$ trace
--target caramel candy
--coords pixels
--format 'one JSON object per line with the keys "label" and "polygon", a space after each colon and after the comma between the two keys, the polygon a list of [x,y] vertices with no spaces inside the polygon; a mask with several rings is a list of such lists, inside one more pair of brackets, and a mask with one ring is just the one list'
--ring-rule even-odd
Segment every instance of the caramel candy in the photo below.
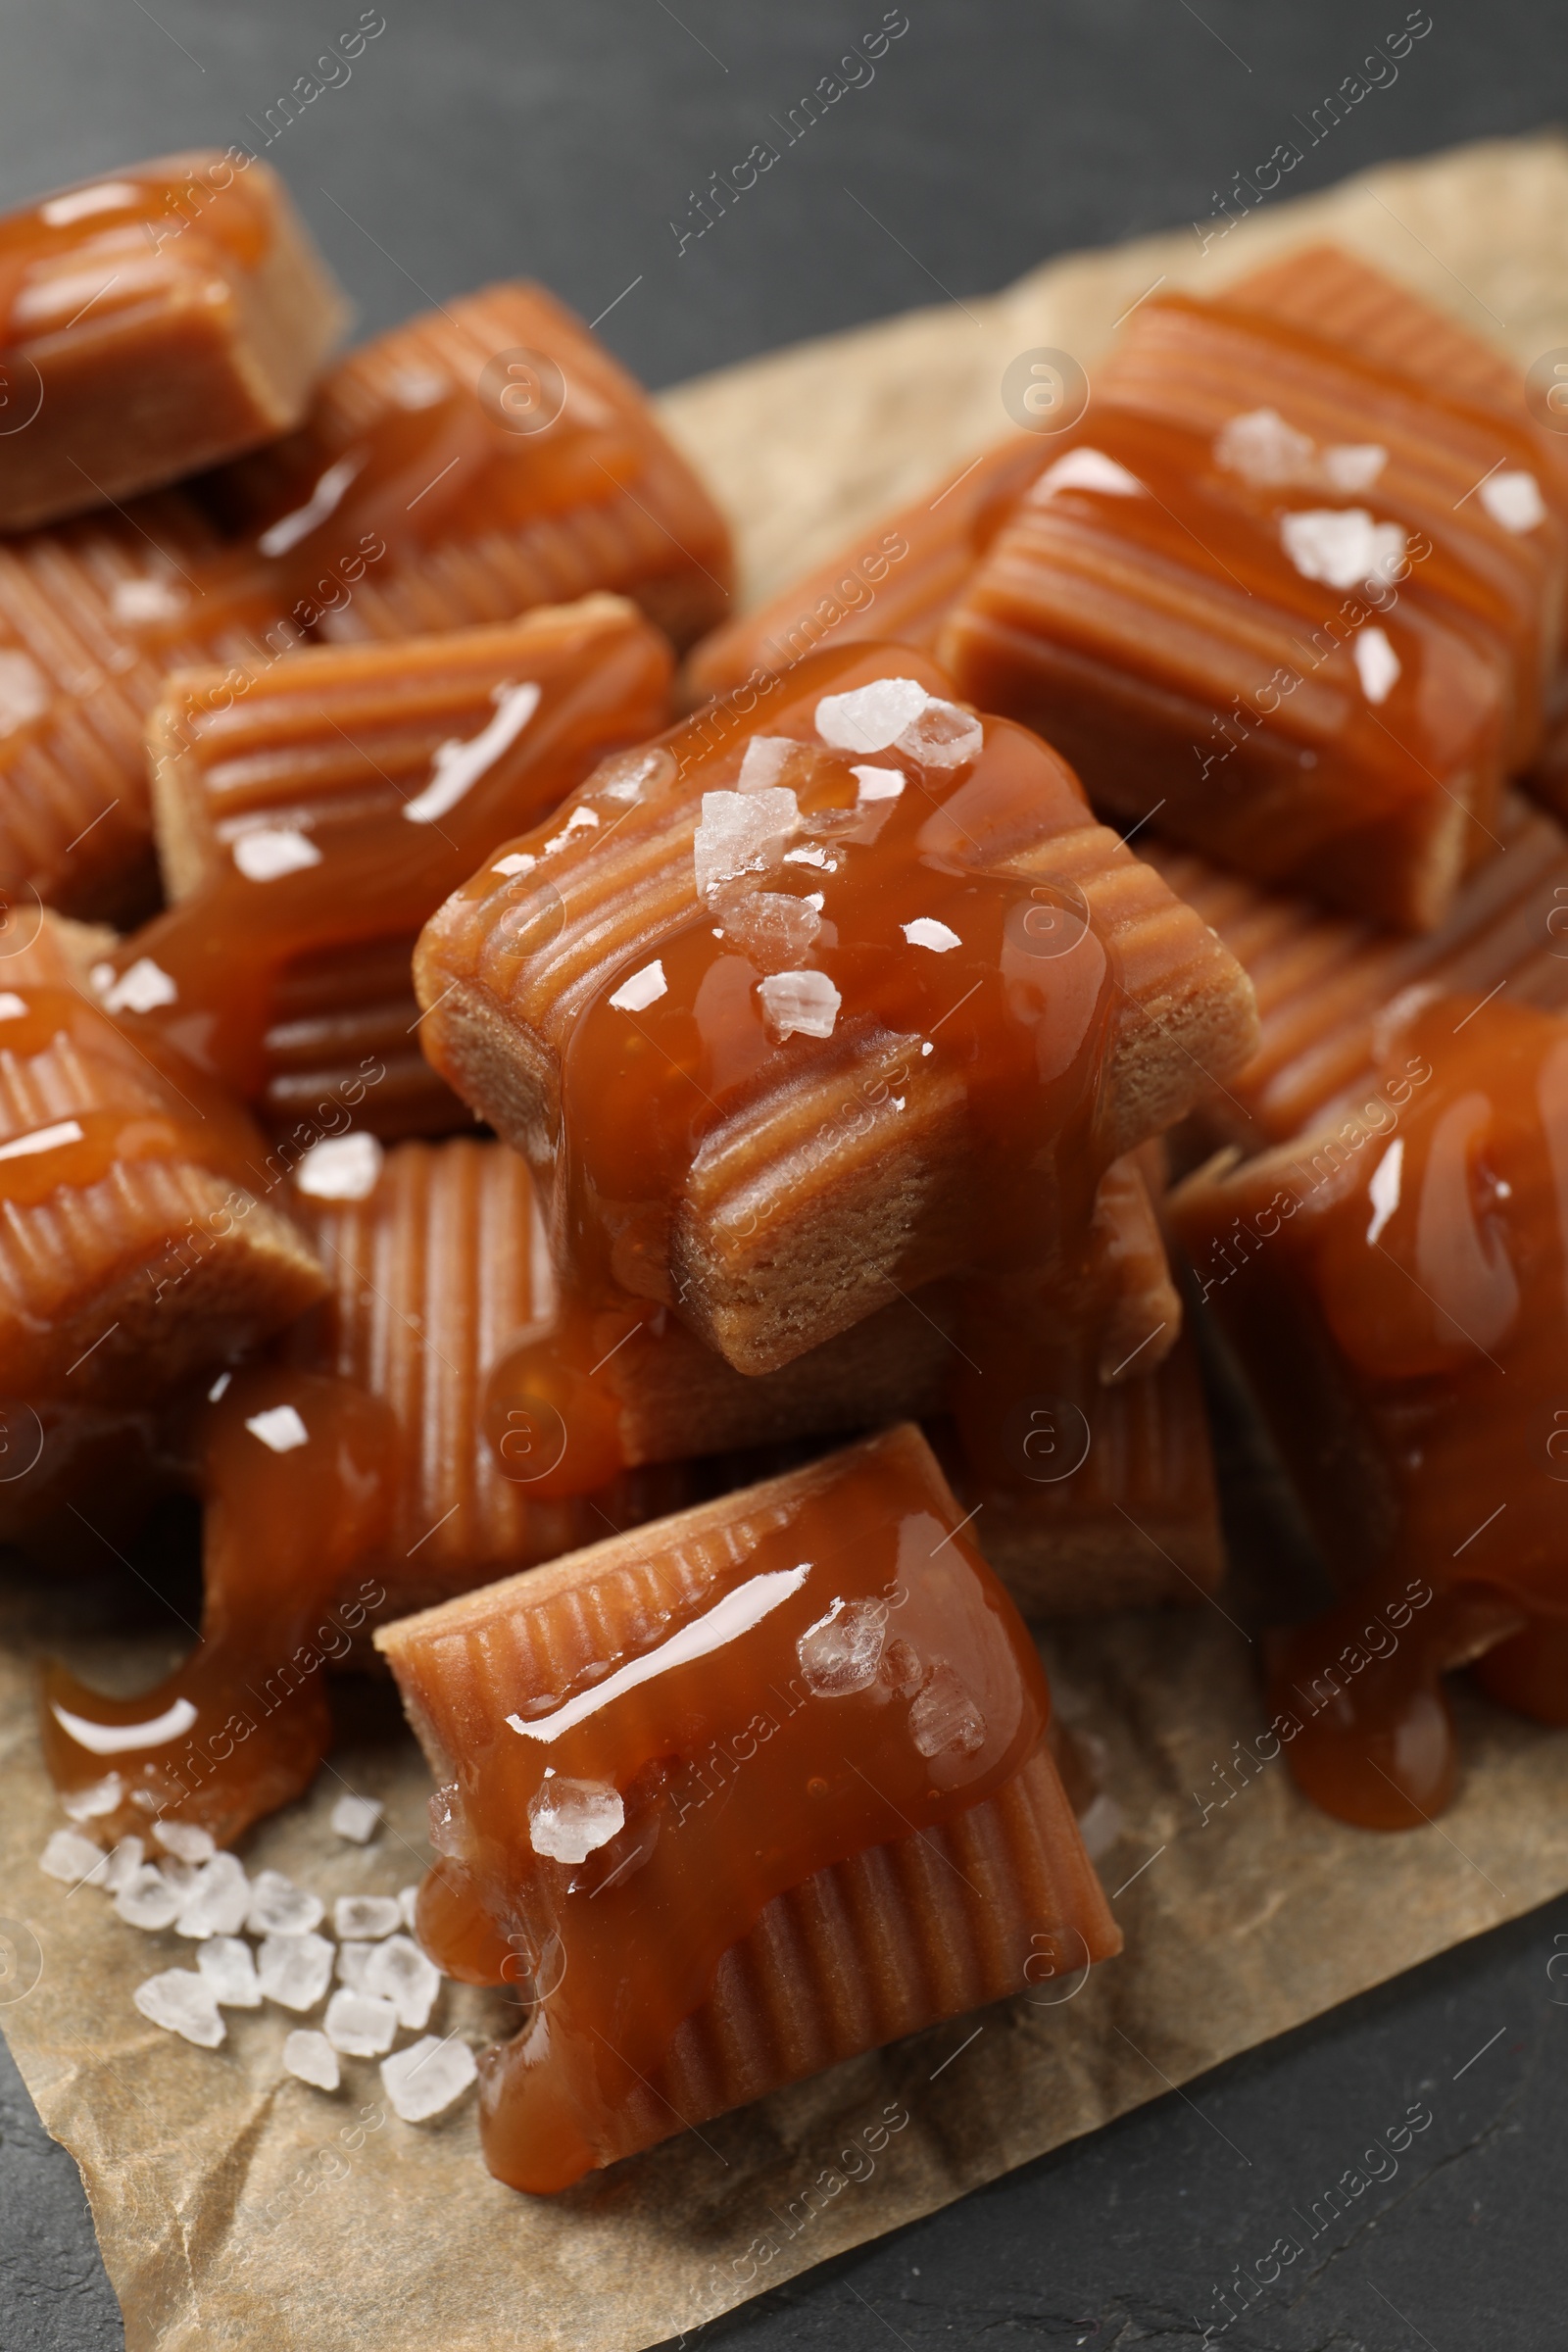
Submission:
{"label": "caramel candy", "polygon": [[6,463],[0,477],[0,529],[21,530],[151,489],[274,438],[299,423],[320,368],[346,323],[346,307],[275,172],[254,157],[242,168],[232,152],[197,151],[160,159],[62,190],[0,221],[0,368],[8,393]]}
{"label": "caramel candy", "polygon": [[[1316,1130],[1240,1165],[1223,1156],[1189,1179],[1170,1199],[1171,1220],[1251,1379],[1345,1597],[1327,1616],[1281,1638],[1270,1668],[1275,1726],[1300,1787],[1327,1810],[1370,1828],[1410,1828],[1442,1811],[1453,1792],[1457,1760],[1442,1673],[1490,1649],[1489,1687],[1549,1722],[1568,1720],[1561,1662],[1568,1653],[1568,1576],[1562,1541],[1567,1426],[1560,1400],[1568,1256],[1568,1021],[1555,1014],[1471,995],[1437,997],[1393,1037],[1377,1076],[1389,1113],[1380,1134],[1350,1145],[1335,1130]],[[1544,1644],[1555,1670],[1538,1673]]]}
{"label": "caramel candy", "polygon": [[1023,1626],[962,1529],[959,1511],[918,1433],[907,1428],[382,1631],[379,1639],[439,1783],[431,1828],[440,1858],[419,1895],[419,1939],[448,1974],[531,1990],[537,2004],[519,2035],[481,2056],[481,2138],[490,2171],[514,2186],[542,2193],[854,2053],[1114,1953],[1120,1941],[1050,1755],[1048,1689]]}
{"label": "caramel candy", "polygon": [[1476,409],[1245,303],[1234,290],[1222,306],[1163,295],[1141,306],[1099,379],[1092,415],[1061,438],[953,608],[936,644],[961,694],[1049,730],[1105,811],[1138,822],[1158,811],[1162,827],[1224,861],[1385,922],[1421,930],[1441,922],[1465,868],[1486,853],[1504,767],[1527,760],[1540,733],[1544,683],[1563,630],[1564,531],[1541,486],[1542,462],[1533,430],[1498,408]]}
{"label": "caramel candy", "polygon": [[1496,820],[1498,854],[1463,883],[1443,925],[1423,938],[1399,937],[1323,910],[1309,900],[1279,895],[1145,835],[1140,851],[1232,950],[1254,983],[1261,1025],[1260,1047],[1250,1062],[1199,1104],[1191,1122],[1205,1139],[1254,1150],[1337,1117],[1348,1143],[1384,1126],[1389,1114],[1376,1072],[1392,1018],[1442,993],[1507,991],[1508,1001],[1568,1010],[1568,837],[1555,821],[1510,793]]}
{"label": "caramel candy", "polygon": [[57,1398],[88,1404],[139,1404],[242,1352],[300,1314],[325,1288],[317,1259],[266,1181],[261,1138],[239,1108],[169,1054],[134,1043],[86,994],[85,963],[100,938],[40,912],[30,942],[0,960],[0,1364],[7,1393],[30,1400]]}
{"label": "caramel candy", "polygon": [[47,903],[77,916],[135,922],[158,902],[143,727],[169,667],[202,662],[245,662],[267,659],[300,642],[303,628],[280,608],[257,608],[250,623],[196,602],[196,575],[222,542],[193,499],[181,491],[155,494],[124,509],[0,542],[0,913]]}
{"label": "caramel candy", "polygon": [[204,489],[235,542],[229,557],[202,573],[203,592],[241,608],[283,592],[318,599],[319,634],[333,642],[399,637],[511,618],[522,611],[607,589],[629,596],[681,647],[727,612],[733,562],[725,523],[693,471],[667,441],[639,388],[572,314],[537,285],[499,284],[393,329],[351,355],[324,381],[304,430],[216,476]]}
{"label": "caramel candy", "polygon": [[1164,1126],[1250,1051],[1252,1010],[1243,977],[1203,925],[1089,815],[1072,772],[1025,730],[960,710],[936,666],[907,649],[849,647],[800,663],[750,721],[715,706],[586,783],[558,819],[494,859],[427,925],[415,963],[426,1051],[437,1067],[536,1167],[559,1264],[590,1301],[621,1291],[667,1305],[741,1371],[770,1372],[936,1276],[984,1268],[991,1288],[973,1303],[993,1334],[1020,1337],[1035,1315],[1034,1289],[1068,1276],[1084,1247],[1099,1179],[1110,1161]]}
{"label": "caramel candy", "polygon": [[927,494],[882,518],[824,564],[760,608],[723,624],[694,649],[683,671],[682,686],[690,706],[783,670],[812,652],[862,640],[903,643],[929,651],[949,609],[1013,502],[1046,463],[1046,448],[1036,434],[1019,434],[967,462]]}
{"label": "caramel candy", "polygon": [[[311,1095],[329,1097],[358,1082],[362,1124],[395,1133],[416,1119],[447,1127],[463,1114],[421,1070],[408,962],[420,924],[495,844],[545,815],[604,754],[644,737],[666,713],[671,663],[667,643],[626,599],[600,595],[499,625],[384,644],[306,650],[285,662],[241,672],[178,672],[149,724],[159,843],[172,907],[117,946],[98,977],[105,998],[141,1033],[155,1033],[279,1120]],[[378,1095],[390,1080],[384,1122]]]}

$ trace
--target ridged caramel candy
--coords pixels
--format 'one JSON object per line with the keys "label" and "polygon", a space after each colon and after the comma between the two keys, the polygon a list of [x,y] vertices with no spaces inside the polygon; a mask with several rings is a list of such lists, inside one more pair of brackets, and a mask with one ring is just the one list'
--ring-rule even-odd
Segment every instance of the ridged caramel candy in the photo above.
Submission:
{"label": "ridged caramel candy", "polygon": [[1506,990],[1508,1002],[1568,1010],[1568,837],[1555,820],[1510,793],[1497,816],[1497,854],[1464,882],[1441,927],[1421,938],[1400,937],[1324,910],[1310,900],[1277,893],[1146,835],[1139,850],[1217,933],[1248,971],[1255,991],[1262,1034],[1256,1055],[1199,1105],[1191,1123],[1205,1139],[1257,1149],[1337,1117],[1348,1137],[1386,1119],[1376,1068],[1393,1019],[1439,994]]}
{"label": "ridged caramel candy", "polygon": [[171,679],[148,727],[160,851],[172,906],[116,947],[101,979],[106,1001],[281,1119],[302,1091],[330,1097],[356,1084],[361,1124],[394,1133],[414,1122],[448,1128],[462,1115],[422,1069],[408,963],[420,924],[489,849],[544,815],[608,753],[642,738],[665,717],[671,662],[667,642],[626,599],[594,595],[571,607],[540,609],[509,623],[383,644],[308,649],[284,662],[240,672],[180,672]]}
{"label": "ridged caramel candy", "polygon": [[27,528],[154,488],[275,437],[300,422],[318,371],[346,323],[346,307],[276,174],[257,158],[240,168],[233,152],[192,151],[140,164],[70,186],[0,220],[0,364],[8,389],[6,464],[0,475],[0,529]]}
{"label": "ridged caramel candy", "polygon": [[[1241,976],[1206,929],[1088,813],[1072,772],[1026,731],[958,710],[936,666],[908,649],[850,647],[798,666],[749,719],[714,708],[585,785],[553,822],[492,860],[426,927],[415,964],[427,1052],[440,1070],[536,1166],[559,1264],[589,1299],[621,1290],[670,1307],[741,1371],[772,1371],[928,1279],[979,1267],[997,1278],[981,1311],[999,1329],[1026,1311],[1022,1267],[1054,1281],[1084,1249],[1098,1181],[1110,1161],[1164,1126],[1251,1049],[1251,1007]],[[876,721],[858,717],[892,695],[907,715]]]}
{"label": "ridged caramel candy", "polygon": [[960,1525],[960,1512],[917,1432],[907,1428],[385,1630],[378,1637],[440,1784],[431,1816],[439,1859],[420,1893],[420,1939],[447,1971],[478,1983],[521,1983],[537,2000],[517,2038],[481,2056],[481,2135],[490,2171],[514,2186],[544,2192],[845,2056],[1115,1952],[1120,1941],[1049,1753],[1050,1699],[1034,1645]]}
{"label": "ridged caramel candy", "polygon": [[173,1058],[141,1051],[92,1001],[84,966],[100,938],[40,912],[30,941],[0,959],[0,1387],[12,1398],[138,1405],[230,1360],[300,1314],[326,1287],[318,1260],[266,1178],[263,1141],[242,1110]]}
{"label": "ridged caramel candy", "polygon": [[1482,1678],[1496,1694],[1552,1723],[1568,1718],[1568,1566],[1563,1540],[1568,1425],[1560,1401],[1568,1296],[1568,1022],[1562,1015],[1469,995],[1435,997],[1393,1033],[1377,1073],[1386,1113],[1376,1133],[1318,1128],[1238,1165],[1229,1153],[1197,1173],[1172,1195],[1169,1214],[1253,1384],[1345,1598],[1325,1617],[1280,1638],[1269,1663],[1274,1723],[1298,1783],[1326,1809],[1371,1828],[1412,1828],[1441,1812],[1454,1791],[1458,1760],[1442,1672],[1489,1651]]}

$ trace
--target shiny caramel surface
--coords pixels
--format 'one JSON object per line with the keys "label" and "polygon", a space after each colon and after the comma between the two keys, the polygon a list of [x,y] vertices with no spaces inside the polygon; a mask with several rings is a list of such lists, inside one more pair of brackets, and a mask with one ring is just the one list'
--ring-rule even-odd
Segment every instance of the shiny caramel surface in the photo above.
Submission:
{"label": "shiny caramel surface", "polygon": [[[1370,1827],[1401,1828],[1440,1811],[1452,1793],[1458,1762],[1441,1673],[1512,1636],[1557,1642],[1568,1613],[1562,1452],[1568,1447],[1557,1398],[1568,1278],[1568,1027],[1557,1015],[1472,997],[1439,997],[1405,1024],[1381,1069],[1376,1114],[1309,1135],[1223,1177],[1201,1172],[1174,1195],[1172,1212],[1209,1300],[1238,1341],[1348,1591],[1333,1614],[1280,1639],[1270,1681],[1297,1779],[1327,1809]],[[1562,1692],[1500,1663],[1498,1685],[1549,1721],[1563,1720]]]}
{"label": "shiny caramel surface", "polygon": [[[451,1771],[431,1809],[439,1860],[420,1898],[420,1936],[442,1966],[477,1981],[512,1982],[546,1951],[532,2021],[485,2062],[483,2134],[489,2168],[519,2188],[555,2190],[620,2152],[615,2122],[709,1989],[720,1961],[776,1896],[837,1863],[975,1806],[1019,1771],[1045,1733],[1050,1703],[1037,1656],[1015,1613],[958,1525],[958,1513],[919,1438],[907,1429],[648,1533],[634,1552],[605,1545],[550,1570],[532,1609],[529,1586],[508,1585],[467,1604],[465,1620],[415,1620],[383,1641],[421,1734]],[[476,1688],[464,1648],[488,1624],[489,1678]],[[595,1628],[589,1656],[573,1658],[563,1613]],[[714,1782],[707,1760],[720,1740],[739,1764]],[[564,1651],[553,1683],[540,1680],[556,1641]]]}

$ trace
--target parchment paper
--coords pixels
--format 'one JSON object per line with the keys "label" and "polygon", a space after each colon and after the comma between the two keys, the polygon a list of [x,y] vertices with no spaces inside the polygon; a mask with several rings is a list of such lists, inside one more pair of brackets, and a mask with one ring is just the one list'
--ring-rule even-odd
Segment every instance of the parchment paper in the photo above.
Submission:
{"label": "parchment paper", "polygon": [[[850,2064],[612,2170],[553,2202],[524,2199],[491,2181],[479,2162],[472,2100],[433,2126],[404,2127],[383,2107],[373,2062],[346,2061],[344,2090],[328,2099],[282,2073],[283,2012],[230,2012],[224,2048],[202,2052],[143,2022],[129,1996],[143,1977],[191,1960],[190,1944],[124,1927],[95,1889],[69,1892],[38,1873],[35,1857],[61,1817],[40,1770],[32,1723],[28,1653],[52,1646],[106,1687],[140,1688],[170,1664],[169,1647],[118,1637],[101,1593],[9,1572],[0,1583],[0,2021],[46,2125],[80,2164],[132,2352],[504,2352],[512,2346],[636,2352],[846,2248],[902,2224],[1568,1886],[1568,1735],[1544,1733],[1460,1692],[1465,1786],[1441,1826],[1396,1838],[1351,1833],[1296,1798],[1283,1767],[1237,1756],[1262,1726],[1239,1597],[1197,1611],[1063,1629],[1045,1642],[1061,1711],[1099,1738],[1121,1827],[1101,1862],[1129,1948],[1075,1992],[1072,1979]],[[1308,235],[1338,235],[1530,360],[1568,340],[1568,147],[1538,138],[1380,171],[1304,203],[1268,205],[1203,253],[1191,230],[1052,265],[999,298],[934,310],[759,362],[670,393],[661,406],[735,513],[754,594],[830,551],[837,538],[1007,430],[997,388],[1007,360],[1037,345],[1068,350],[1091,368],[1119,315],[1156,279],[1202,285]],[[347,1733],[312,1795],[246,1841],[248,1868],[277,1867],[322,1893],[398,1890],[424,1867],[426,1774],[385,1692],[359,1692],[343,1707]],[[326,1818],[344,1784],[383,1800],[387,1825],[364,1850],[335,1838]],[[487,1996],[448,1987],[433,2028],[485,2039],[499,2022]],[[1250,1581],[1272,1565],[1254,1540]]]}

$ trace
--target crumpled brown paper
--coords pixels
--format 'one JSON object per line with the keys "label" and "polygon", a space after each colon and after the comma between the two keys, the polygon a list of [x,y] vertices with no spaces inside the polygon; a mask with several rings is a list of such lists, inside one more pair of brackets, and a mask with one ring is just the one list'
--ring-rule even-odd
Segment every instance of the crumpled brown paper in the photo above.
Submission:
{"label": "crumpled brown paper", "polygon": [[[1568,1887],[1568,1734],[1549,1734],[1460,1693],[1465,1787],[1442,1827],[1396,1838],[1353,1833],[1311,1811],[1250,1745],[1263,1724],[1248,1640],[1223,1607],[1064,1628],[1045,1643],[1061,1712],[1100,1739],[1120,1827],[1101,1863],[1129,1949],[1079,1988],[1071,1978],[839,2068],[543,2202],[501,2188],[479,2163],[472,2100],[430,2127],[402,2126],[383,2103],[373,2063],[346,2061],[344,2090],[326,2099],[281,2071],[284,2012],[229,2012],[225,2046],[209,2054],[145,2024],[129,1996],[143,1977],[190,1961],[190,1945],[124,1927],[95,1889],[69,1892],[38,1873],[35,1856],[61,1819],[37,1761],[27,1653],[68,1644],[78,1670],[136,1689],[169,1665],[144,1644],[91,1639],[91,1598],[14,1575],[0,1584],[0,2021],[46,2125],[80,2164],[132,2351],[488,2352],[507,2344],[634,2352],[979,2184],[1355,1993]],[[1568,340],[1568,146],[1543,137],[1381,171],[1303,203],[1268,205],[1203,253],[1192,230],[1049,266],[1001,297],[931,311],[749,365],[667,395],[661,407],[735,513],[754,594],[828,552],[840,536],[1007,429],[997,388],[1005,362],[1033,346],[1066,349],[1091,368],[1118,316],[1156,280],[1202,286],[1306,235],[1334,234],[1531,359]],[[362,1692],[345,1703],[350,1730],[312,1795],[246,1841],[248,1868],[277,1867],[321,1893],[397,1891],[424,1867],[426,1772],[387,1705]],[[368,1848],[343,1843],[327,1817],[345,1783],[383,1801],[387,1823]],[[449,1986],[432,2024],[481,2039],[497,2028],[489,1996]]]}

